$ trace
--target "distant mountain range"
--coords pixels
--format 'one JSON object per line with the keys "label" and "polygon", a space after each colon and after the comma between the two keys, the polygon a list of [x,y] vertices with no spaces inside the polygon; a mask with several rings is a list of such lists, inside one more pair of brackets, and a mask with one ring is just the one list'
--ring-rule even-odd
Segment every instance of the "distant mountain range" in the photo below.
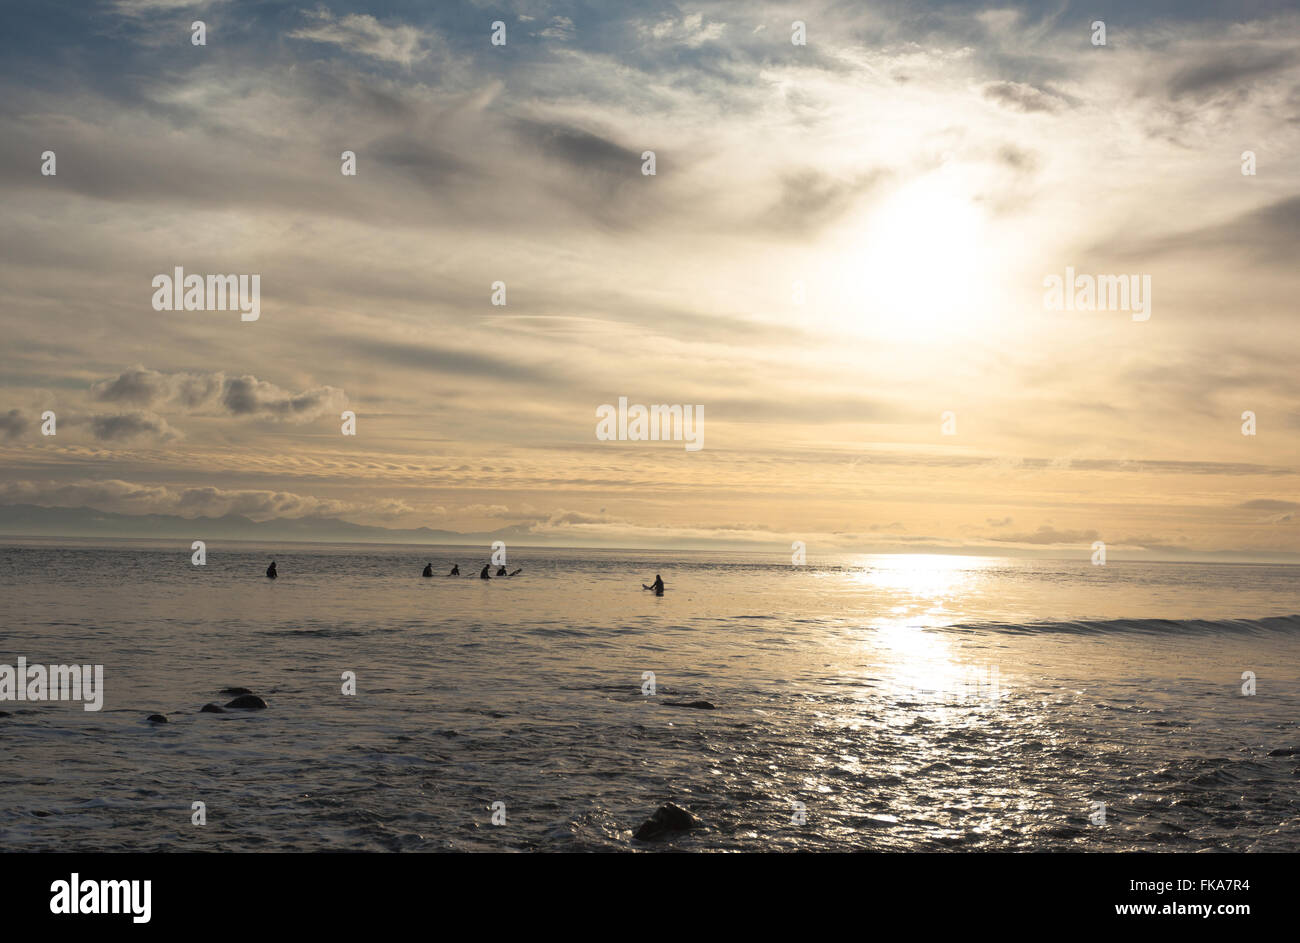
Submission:
{"label": "distant mountain range", "polygon": [[0,506],[0,536],[56,537],[225,539],[229,540],[465,544],[470,545],[520,537],[529,534],[528,525],[519,524],[488,532],[468,533],[428,528],[398,529],[352,523],[334,518],[275,519],[261,522],[236,514],[191,518],[161,514],[134,515],[100,511],[87,507],[69,508],[19,504]]}

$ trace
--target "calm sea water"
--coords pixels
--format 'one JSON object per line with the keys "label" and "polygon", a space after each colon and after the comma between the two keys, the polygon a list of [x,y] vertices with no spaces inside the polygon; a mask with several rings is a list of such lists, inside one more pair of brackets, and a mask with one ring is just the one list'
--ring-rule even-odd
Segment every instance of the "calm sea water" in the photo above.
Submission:
{"label": "calm sea water", "polygon": [[[1300,758],[1267,754],[1300,745],[1300,608],[1296,567],[1025,560],[965,557],[848,557],[792,568],[786,555],[512,550],[513,580],[478,580],[486,550],[209,544],[206,567],[192,566],[188,546],[34,542],[0,547],[0,663],[104,664],[106,701],[98,714],[69,703],[0,703],[4,787],[0,794],[0,839],[8,850],[946,850],[1294,850],[1300,846]],[[631,832],[667,800],[691,809],[701,826],[665,842],[637,843]],[[262,712],[198,713],[227,686],[247,686],[271,704]],[[661,598],[640,589],[659,572],[669,587]],[[206,803],[207,824],[191,824],[192,802]],[[341,675],[355,671],[357,694],[343,695]],[[261,575],[272,555],[280,567],[275,583]],[[1243,672],[1253,672],[1256,694],[1243,695]],[[505,824],[493,825],[493,803],[504,803]],[[715,711],[669,705],[705,699]],[[459,560],[462,578],[442,575]]]}

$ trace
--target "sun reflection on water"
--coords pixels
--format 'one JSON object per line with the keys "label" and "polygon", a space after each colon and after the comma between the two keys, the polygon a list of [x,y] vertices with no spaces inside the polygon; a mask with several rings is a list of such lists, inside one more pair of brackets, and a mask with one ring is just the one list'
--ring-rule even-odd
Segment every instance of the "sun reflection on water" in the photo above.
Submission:
{"label": "sun reflection on water", "polygon": [[891,698],[902,702],[941,704],[995,703],[1001,692],[1000,673],[996,665],[972,664],[962,657],[952,636],[928,629],[952,623],[965,608],[963,598],[977,590],[996,558],[938,555],[882,555],[862,558],[862,569],[849,578],[856,583],[887,595],[885,611],[868,619],[869,634],[861,640],[864,655],[874,662]]}

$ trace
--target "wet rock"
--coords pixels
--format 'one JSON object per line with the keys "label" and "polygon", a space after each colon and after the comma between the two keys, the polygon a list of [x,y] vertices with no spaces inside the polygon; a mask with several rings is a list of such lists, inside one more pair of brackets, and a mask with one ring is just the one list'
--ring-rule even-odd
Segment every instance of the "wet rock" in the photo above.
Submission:
{"label": "wet rock", "polygon": [[265,709],[269,706],[261,697],[250,694],[244,694],[232,700],[225,705],[225,708],[232,709]]}
{"label": "wet rock", "polygon": [[154,723],[169,723],[168,718],[164,715],[155,713],[148,716],[147,721]]}
{"label": "wet rock", "polygon": [[689,702],[665,701],[660,702],[668,706],[677,706],[696,709],[711,710],[717,709],[715,705],[705,700],[698,700]]}
{"label": "wet rock", "polygon": [[244,687],[228,687],[220,690],[220,693],[226,695],[246,695],[253,694],[251,690]]}
{"label": "wet rock", "polygon": [[225,713],[225,709],[214,703],[205,704],[199,712],[221,713]]}
{"label": "wet rock", "polygon": [[0,717],[7,717],[12,716],[10,712],[4,711],[0,711]]}
{"label": "wet rock", "polygon": [[694,816],[686,810],[670,802],[659,808],[651,817],[638,828],[634,836],[638,840],[645,841],[657,839],[670,832],[690,830],[698,823]]}
{"label": "wet rock", "polygon": [[1288,748],[1279,748],[1271,751],[1266,755],[1271,756],[1281,756],[1288,757],[1300,754],[1300,750]]}

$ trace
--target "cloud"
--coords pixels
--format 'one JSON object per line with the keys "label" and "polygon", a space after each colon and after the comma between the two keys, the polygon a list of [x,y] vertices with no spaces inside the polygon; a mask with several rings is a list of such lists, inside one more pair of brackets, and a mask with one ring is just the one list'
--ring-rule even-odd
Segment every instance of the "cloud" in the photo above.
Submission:
{"label": "cloud", "polygon": [[704,13],[696,12],[680,18],[670,17],[652,23],[643,23],[638,26],[638,36],[643,42],[666,43],[695,47],[720,39],[726,30],[726,24],[719,22],[704,23]]}
{"label": "cloud", "polygon": [[256,519],[279,518],[294,518],[331,515],[347,511],[354,506],[345,502],[324,499],[282,491],[256,490],[229,490],[212,487],[201,487],[167,492],[166,498],[174,512],[184,516],[221,516],[225,514],[239,514]]}
{"label": "cloud", "polygon": [[1074,544],[1089,543],[1098,539],[1098,532],[1094,530],[1065,531],[1057,530],[1047,525],[1041,525],[1036,532],[1002,536],[992,536],[987,539],[1009,543],[1022,543],[1039,545]]}
{"label": "cloud", "polygon": [[1173,253],[1185,254],[1189,252],[1216,253],[1227,251],[1253,258],[1258,263],[1279,263],[1292,260],[1292,248],[1300,237],[1300,196],[1287,196],[1263,206],[1242,212],[1230,220],[1171,235],[1142,239],[1125,240],[1112,247],[1117,254],[1158,256]]}
{"label": "cloud", "polygon": [[390,366],[462,376],[477,377],[492,381],[558,381],[561,375],[543,367],[533,366],[495,355],[425,343],[382,340],[365,337],[348,336],[345,340],[349,349],[368,357],[372,357]]}
{"label": "cloud", "polygon": [[359,54],[408,67],[428,54],[426,50],[421,48],[422,32],[411,26],[384,26],[373,16],[366,14],[348,14],[336,19],[328,10],[305,11],[315,24],[297,29],[288,35],[292,38],[335,45]]}
{"label": "cloud", "polygon": [[0,440],[6,441],[18,437],[24,433],[31,423],[18,409],[11,409],[6,413],[0,414]]}
{"label": "cloud", "polygon": [[[5,408],[2,479],[83,475],[218,486],[189,500],[297,509],[266,494],[377,495],[366,513],[499,515],[581,535],[716,519],[857,532],[897,518],[938,540],[1066,522],[1017,549],[1088,526],[1110,535],[1186,530],[1201,547],[1252,540],[1299,547],[1294,527],[1250,525],[1294,508],[1232,510],[1237,502],[1293,492],[1300,413],[1286,366],[1296,355],[1294,260],[1300,171],[1287,158],[1300,125],[1296,14],[1270,3],[1225,16],[1207,10],[1140,10],[1102,51],[1067,10],[853,5],[807,11],[811,45],[797,48],[774,8],[739,5],[527,8],[506,50],[487,45],[488,7],[471,16],[449,4],[345,5],[312,13],[272,4],[213,5],[121,0],[72,17],[34,13],[0,38],[0,186],[7,218],[0,239]],[[1040,275],[1087,262],[1091,246],[1115,264],[1078,271],[1153,272],[1166,306],[1146,328],[1104,317],[1044,317]],[[590,407],[625,392],[642,401],[705,404],[710,442],[703,454],[596,446]],[[261,271],[271,305],[261,323],[145,311],[147,277],[182,262],[189,271]],[[340,407],[343,390],[366,392],[366,448],[266,423],[303,420]],[[59,410],[60,437],[13,439],[49,402]],[[132,451],[116,443],[165,435],[184,426],[185,448]],[[209,48],[195,53],[184,25],[211,10]],[[1257,409],[1264,435],[1243,441],[1231,417]],[[939,440],[936,416],[947,408],[962,415],[960,438]],[[1244,147],[1259,150],[1260,177],[1242,178],[1234,161]],[[33,155],[58,150],[59,176],[40,176]],[[489,307],[488,285],[509,281],[510,307]],[[875,203],[877,180],[918,200]],[[357,151],[359,176],[338,174],[342,149]],[[657,150],[659,176],[640,176],[640,152]],[[41,50],[64,49],[59,69],[42,71]],[[805,305],[790,302],[796,279],[809,289]],[[591,520],[606,505],[628,523]]]}
{"label": "cloud", "polygon": [[997,81],[986,84],[981,91],[985,98],[1001,105],[1026,113],[1058,113],[1064,108],[1066,103],[1062,98],[1025,83],[1010,81]]}
{"label": "cloud", "polygon": [[569,17],[557,16],[551,18],[548,26],[537,34],[541,37],[560,40],[571,40],[575,34],[575,28],[573,22]]}
{"label": "cloud", "polygon": [[345,392],[332,386],[323,386],[296,393],[285,391],[276,385],[253,376],[229,377],[220,372],[200,374],[182,372],[166,373],[135,365],[115,377],[91,384],[91,395],[96,401],[157,408],[170,407],[189,413],[218,408],[233,416],[303,422],[342,408],[346,402]]}
{"label": "cloud", "polygon": [[178,487],[170,485],[148,485],[117,479],[103,481],[81,480],[66,482],[24,480],[0,483],[0,501],[9,504],[20,503],[59,507],[86,507],[109,512],[137,514],[175,514],[188,517],[240,514],[256,520],[334,515],[347,512],[367,511],[383,514],[392,511],[391,500],[383,500],[370,504],[327,499],[285,491],[258,489],[224,489],[216,487]]}
{"label": "cloud", "polygon": [[1218,49],[1202,50],[1194,64],[1179,68],[1167,80],[1166,91],[1170,98],[1177,99],[1186,96],[1202,100],[1222,90],[1238,92],[1251,81],[1288,68],[1298,62],[1295,50],[1266,50],[1255,44],[1226,50]]}
{"label": "cloud", "polygon": [[288,393],[270,382],[259,380],[253,375],[226,379],[221,398],[222,405],[234,416],[252,416],[289,421],[307,421],[342,408],[346,400],[342,390],[327,385],[298,393]]}
{"label": "cloud", "polygon": [[135,411],[127,413],[108,415],[95,415],[88,418],[92,432],[97,439],[104,441],[119,441],[145,437],[149,437],[165,441],[169,441],[183,437],[181,433],[169,426],[165,419],[152,413],[141,411]]}
{"label": "cloud", "polygon": [[223,385],[223,376],[219,374],[164,373],[136,364],[114,378],[97,382],[91,385],[92,396],[96,401],[142,406],[176,405],[189,410],[196,409],[216,399]]}
{"label": "cloud", "polygon": [[764,215],[764,222],[776,231],[802,236],[838,219],[851,209],[858,198],[888,177],[888,172],[882,169],[861,173],[849,179],[840,179],[812,168],[786,172],[782,177],[778,200]]}
{"label": "cloud", "polygon": [[208,0],[202,4],[197,3],[193,0],[111,0],[111,5],[114,11],[124,16],[137,17],[150,16],[162,13],[186,11],[193,12],[198,12],[198,7],[215,5],[224,2],[224,0]]}

